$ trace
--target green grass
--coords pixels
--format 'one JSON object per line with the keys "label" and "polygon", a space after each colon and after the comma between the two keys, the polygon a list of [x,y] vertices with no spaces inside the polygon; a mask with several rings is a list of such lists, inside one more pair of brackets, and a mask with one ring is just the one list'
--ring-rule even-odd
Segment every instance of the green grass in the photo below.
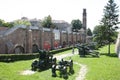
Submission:
{"label": "green grass", "polygon": [[[67,51],[66,51],[58,53],[59,54],[54,54],[57,55],[61,55],[67,53],[73,54],[72,53],[72,49]],[[75,53],[77,50],[77,48],[75,48],[74,51]]]}
{"label": "green grass", "polygon": [[[86,79],[84,80],[120,80],[120,68],[119,70],[120,64],[120,59],[117,59],[119,58],[113,55],[116,55],[114,51],[114,46],[116,45],[112,44],[111,47],[111,54],[109,57],[107,54],[108,48],[109,47],[105,46],[99,49],[100,54],[100,58],[90,57],[88,56],[84,58],[80,58],[79,55],[74,55],[76,56],[70,57],[72,58],[74,62],[78,62],[78,63],[87,65],[87,69],[88,71],[86,75]],[[20,75],[20,72],[26,70],[30,69],[31,67],[32,60],[28,60],[24,61],[19,61],[8,63],[6,63],[0,62],[0,80],[63,80],[63,78],[56,77],[56,78],[51,77],[51,71],[50,69],[45,71],[39,72],[34,73],[36,74],[30,75]],[[74,64],[75,74],[69,76],[68,80],[75,80],[75,78],[77,75],[80,69],[80,67],[78,65]],[[59,54],[57,55],[68,53],[72,53],[72,50],[70,50]]]}
{"label": "green grass", "polygon": [[[51,69],[46,70],[41,72],[37,72],[36,70],[36,73],[32,75],[21,75],[20,73],[25,70],[31,69],[31,64],[33,60],[28,60],[24,61],[19,61],[8,63],[0,62],[0,80],[62,80],[64,79],[59,77],[59,76],[55,78],[50,76],[52,75],[51,70]],[[81,66],[75,65],[74,66],[75,74],[69,76],[68,80],[75,80],[75,78],[77,75],[77,71],[79,71],[80,67]],[[60,54],[65,54],[66,53],[71,52],[71,50],[67,51],[65,51]]]}
{"label": "green grass", "polygon": [[[101,54],[105,54],[108,53],[108,45],[106,45],[104,46],[100,48],[99,47],[99,51]],[[112,43],[110,47],[110,51],[113,55],[115,52],[115,45],[113,44]]]}
{"label": "green grass", "polygon": [[[73,59],[73,60],[79,63],[87,65],[88,71],[86,77],[86,79],[84,80],[120,80],[120,68],[119,70],[120,64],[120,59],[119,61],[118,57],[111,56],[107,56],[107,46],[105,46],[101,48],[100,47],[99,52],[101,52],[101,54],[100,58],[90,58],[92,57],[81,58],[77,55],[71,58]],[[114,47],[114,46],[112,43],[111,48],[111,55],[112,55],[114,54],[115,56]],[[103,54],[104,52],[104,56]]]}

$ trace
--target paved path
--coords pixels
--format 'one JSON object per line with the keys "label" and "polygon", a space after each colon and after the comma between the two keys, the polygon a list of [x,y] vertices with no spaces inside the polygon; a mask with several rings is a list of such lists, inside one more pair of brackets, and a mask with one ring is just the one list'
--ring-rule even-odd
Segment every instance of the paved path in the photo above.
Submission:
{"label": "paved path", "polygon": [[[81,66],[81,68],[79,72],[77,78],[76,76],[76,80],[84,80],[85,78],[85,76],[87,72],[87,66],[82,64],[80,64],[76,62],[73,63],[76,64],[80,66]],[[57,58],[57,60],[61,60],[61,59],[66,57],[70,57],[76,54],[78,54],[78,50],[77,52],[76,50],[74,54],[71,53],[59,55],[55,55],[53,56]]]}

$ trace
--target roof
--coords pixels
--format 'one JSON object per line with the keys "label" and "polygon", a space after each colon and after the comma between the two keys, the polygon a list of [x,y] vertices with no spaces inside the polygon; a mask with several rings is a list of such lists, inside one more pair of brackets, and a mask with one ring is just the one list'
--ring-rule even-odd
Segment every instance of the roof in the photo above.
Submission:
{"label": "roof", "polygon": [[7,27],[0,27],[0,31],[6,30],[10,28]]}

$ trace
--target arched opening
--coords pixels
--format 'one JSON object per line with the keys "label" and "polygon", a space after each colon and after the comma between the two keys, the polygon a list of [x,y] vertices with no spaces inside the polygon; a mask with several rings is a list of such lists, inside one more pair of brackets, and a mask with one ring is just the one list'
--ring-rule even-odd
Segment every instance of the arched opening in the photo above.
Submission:
{"label": "arched opening", "polygon": [[39,52],[38,51],[38,47],[35,43],[32,48],[32,52],[35,53]]}
{"label": "arched opening", "polygon": [[63,40],[63,44],[62,48],[64,48],[66,46],[66,42],[64,41]]}
{"label": "arched opening", "polygon": [[72,42],[70,40],[68,43],[69,48],[72,44]]}
{"label": "arched opening", "polygon": [[14,52],[15,54],[24,53],[24,48],[21,46],[17,46],[16,48],[15,46]]}

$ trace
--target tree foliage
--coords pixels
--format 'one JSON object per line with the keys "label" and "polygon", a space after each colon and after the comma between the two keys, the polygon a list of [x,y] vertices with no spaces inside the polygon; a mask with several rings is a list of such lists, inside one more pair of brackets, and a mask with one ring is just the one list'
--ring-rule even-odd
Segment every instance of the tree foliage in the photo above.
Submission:
{"label": "tree foliage", "polygon": [[79,31],[82,27],[82,24],[80,20],[78,19],[76,20],[72,20],[71,25],[72,23],[72,31],[74,32],[78,32],[78,29]]}
{"label": "tree foliage", "polygon": [[109,43],[114,41],[114,37],[113,39],[114,35],[115,37],[116,29],[118,29],[117,24],[119,24],[118,18],[119,18],[118,10],[118,6],[117,5],[114,1],[115,0],[109,0],[107,4],[104,9],[104,13],[103,17],[101,21],[101,24],[104,25],[105,29],[104,27],[104,34],[105,32],[104,37],[105,35],[106,39]]}
{"label": "tree foliage", "polygon": [[13,27],[13,24],[9,22],[5,22],[4,20],[0,19],[0,26],[5,27]]}
{"label": "tree foliage", "polygon": [[87,34],[88,36],[92,36],[92,32],[90,28],[87,29]]}
{"label": "tree foliage", "polygon": [[106,36],[105,34],[104,36],[105,32],[105,27],[102,25],[99,25],[95,26],[95,27],[93,31],[94,38],[92,39],[99,44],[101,47],[104,43],[105,45],[106,39],[105,35]]}
{"label": "tree foliage", "polygon": [[0,26],[3,26],[4,22],[4,20],[0,19]]}
{"label": "tree foliage", "polygon": [[42,26],[48,28],[55,28],[55,26],[52,22],[52,19],[50,15],[48,15],[48,16],[44,18],[42,22]]}
{"label": "tree foliage", "polygon": [[28,20],[24,20],[23,18],[23,20],[21,19],[19,20],[15,20],[13,23],[14,26],[21,25],[31,26],[31,24]]}
{"label": "tree foliage", "polygon": [[116,31],[118,28],[117,24],[118,25],[120,23],[118,19],[119,17],[118,11],[118,7],[116,3],[115,4],[114,0],[109,0],[107,4],[104,8],[103,10],[104,12],[103,18],[102,19],[100,25],[95,27],[93,32],[95,36],[94,39],[96,41],[101,44],[109,44],[108,54],[110,54],[110,43],[115,41],[116,37]]}

